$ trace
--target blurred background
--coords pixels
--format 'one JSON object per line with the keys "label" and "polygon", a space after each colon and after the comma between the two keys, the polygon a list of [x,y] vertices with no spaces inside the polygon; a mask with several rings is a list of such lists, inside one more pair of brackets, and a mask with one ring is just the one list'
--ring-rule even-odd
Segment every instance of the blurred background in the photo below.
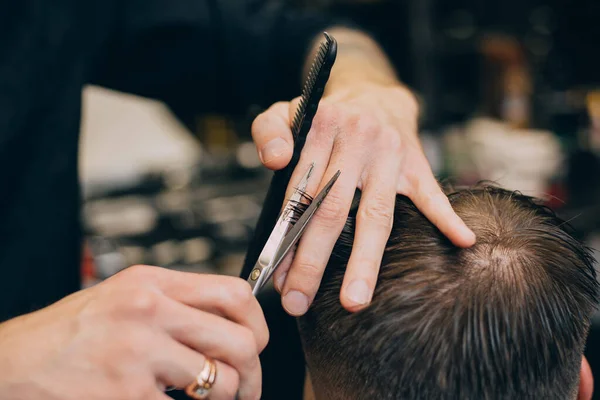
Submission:
{"label": "blurred background", "polygon": [[[452,0],[294,0],[295,5],[348,16],[379,39],[394,63],[402,80],[418,94],[423,112],[421,124],[423,145],[437,177],[458,184],[470,184],[490,179],[506,187],[540,197],[577,228],[581,238],[594,249],[600,249],[600,60],[597,48],[600,37],[600,6],[596,0]],[[84,285],[90,285],[132,264],[144,263],[184,270],[237,275],[271,175],[261,166],[250,137],[250,123],[261,109],[255,106],[242,115],[204,115],[196,113],[190,105],[164,104],[91,86],[85,90],[81,168],[85,200],[83,217],[87,235],[84,269]],[[600,317],[589,339],[588,357],[594,371],[600,371]]]}

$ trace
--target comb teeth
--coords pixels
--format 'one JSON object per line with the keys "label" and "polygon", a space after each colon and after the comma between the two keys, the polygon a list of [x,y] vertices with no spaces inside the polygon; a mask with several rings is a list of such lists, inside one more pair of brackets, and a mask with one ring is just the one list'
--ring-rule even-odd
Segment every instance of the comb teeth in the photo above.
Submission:
{"label": "comb teeth", "polygon": [[333,42],[330,36],[325,32],[326,41],[320,44],[318,52],[314,59],[304,85],[300,101],[295,114],[292,125],[292,131],[295,139],[299,135],[308,102],[314,88],[315,84],[325,60],[327,54]]}

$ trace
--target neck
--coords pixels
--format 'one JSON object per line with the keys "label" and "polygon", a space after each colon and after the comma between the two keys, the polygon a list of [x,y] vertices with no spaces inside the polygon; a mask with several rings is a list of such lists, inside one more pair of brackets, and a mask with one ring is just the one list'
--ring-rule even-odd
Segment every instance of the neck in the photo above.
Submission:
{"label": "neck", "polygon": [[304,387],[303,394],[303,400],[316,400],[309,372],[307,371],[306,370]]}

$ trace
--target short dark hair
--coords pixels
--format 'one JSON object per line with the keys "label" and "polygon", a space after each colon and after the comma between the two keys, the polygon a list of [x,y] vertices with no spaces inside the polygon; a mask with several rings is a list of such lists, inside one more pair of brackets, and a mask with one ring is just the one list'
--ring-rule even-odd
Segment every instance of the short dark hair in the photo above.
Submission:
{"label": "short dark hair", "polygon": [[488,185],[483,185],[467,190],[460,190],[448,195],[456,212],[477,235],[477,243],[469,249],[456,248],[421,214],[410,200],[401,196],[397,198],[393,228],[383,259],[375,293],[371,305],[358,313],[349,313],[340,306],[339,291],[352,246],[356,211],[352,212],[333,252],[314,303],[308,313],[298,320],[306,358],[314,387],[328,399],[562,399],[576,397],[582,355],[591,317],[598,303],[598,285],[591,252],[573,237],[567,224],[533,198]]}

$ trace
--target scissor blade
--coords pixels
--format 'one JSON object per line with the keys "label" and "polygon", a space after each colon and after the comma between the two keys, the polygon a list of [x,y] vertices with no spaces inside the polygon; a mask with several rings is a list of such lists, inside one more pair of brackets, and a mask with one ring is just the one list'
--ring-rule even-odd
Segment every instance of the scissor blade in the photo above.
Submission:
{"label": "scissor blade", "polygon": [[289,214],[293,212],[292,208],[289,206],[292,204],[298,203],[302,200],[302,195],[306,190],[306,188],[314,167],[314,163],[312,163],[291,197],[286,203],[283,208],[273,230],[270,235],[264,247],[259,256],[257,262],[261,268],[261,270],[270,266],[277,249],[279,248],[282,240],[293,225],[289,219]]}
{"label": "scissor blade", "polygon": [[337,180],[341,172],[338,170],[321,192],[316,196],[310,205],[290,230],[282,242],[273,260],[271,271],[274,271],[279,265],[290,250],[298,241],[304,232],[308,224]]}
{"label": "scissor blade", "polygon": [[272,274],[274,256],[275,256],[282,243],[283,239],[293,225],[291,217],[295,211],[293,206],[301,202],[307,187],[309,179],[314,168],[314,161],[309,167],[291,197],[285,204],[273,229],[266,243],[257,260],[248,280],[255,295],[267,281]]}

